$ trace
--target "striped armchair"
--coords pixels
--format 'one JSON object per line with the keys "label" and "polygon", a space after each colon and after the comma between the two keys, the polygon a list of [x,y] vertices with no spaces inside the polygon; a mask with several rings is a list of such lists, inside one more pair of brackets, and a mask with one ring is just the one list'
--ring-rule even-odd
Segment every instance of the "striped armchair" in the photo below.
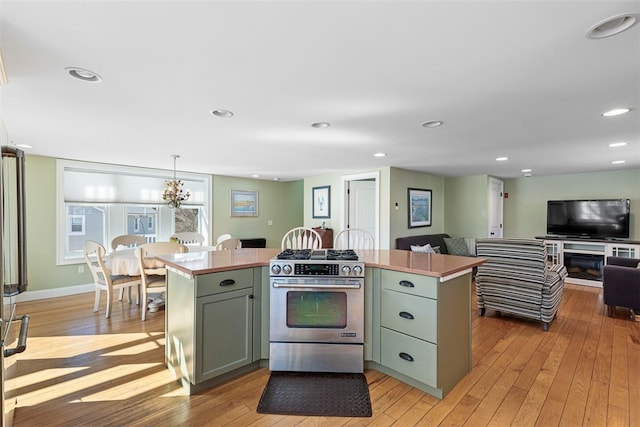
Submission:
{"label": "striped armchair", "polygon": [[563,265],[547,265],[546,248],[543,241],[524,239],[479,239],[476,246],[478,257],[485,258],[487,262],[479,266],[476,278],[477,301],[481,317],[485,314],[486,308],[519,316],[540,320],[545,331],[555,316],[561,301],[565,278],[567,274],[566,269]]}

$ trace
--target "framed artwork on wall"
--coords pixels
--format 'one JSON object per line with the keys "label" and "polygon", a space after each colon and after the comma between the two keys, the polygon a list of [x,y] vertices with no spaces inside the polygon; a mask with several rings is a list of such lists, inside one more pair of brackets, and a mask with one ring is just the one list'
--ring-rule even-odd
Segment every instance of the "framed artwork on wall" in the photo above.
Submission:
{"label": "framed artwork on wall", "polygon": [[312,187],[312,218],[330,218],[330,186],[323,186],[319,187]]}
{"label": "framed artwork on wall", "polygon": [[230,207],[231,205],[231,217],[258,217],[258,191],[245,191],[231,190]]}
{"label": "framed artwork on wall", "polygon": [[432,191],[423,189],[408,188],[408,228],[431,226],[432,222]]}

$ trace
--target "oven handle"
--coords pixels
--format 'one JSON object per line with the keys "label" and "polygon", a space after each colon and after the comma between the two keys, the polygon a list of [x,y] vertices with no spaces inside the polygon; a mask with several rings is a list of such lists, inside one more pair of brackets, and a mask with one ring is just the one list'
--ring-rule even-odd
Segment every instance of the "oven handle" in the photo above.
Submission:
{"label": "oven handle", "polygon": [[285,283],[273,282],[273,288],[310,288],[333,289],[358,289],[362,286],[359,284],[350,284],[328,285],[309,284],[301,283]]}

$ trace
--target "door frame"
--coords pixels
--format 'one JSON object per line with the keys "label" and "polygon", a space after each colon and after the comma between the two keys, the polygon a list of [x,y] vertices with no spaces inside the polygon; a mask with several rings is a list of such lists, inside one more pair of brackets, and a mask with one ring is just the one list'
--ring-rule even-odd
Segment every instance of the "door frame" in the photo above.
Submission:
{"label": "door frame", "polygon": [[368,180],[374,180],[375,184],[375,233],[374,238],[375,244],[375,248],[380,248],[380,172],[377,171],[346,175],[340,177],[341,182],[340,187],[341,212],[340,215],[340,230],[344,230],[348,222],[348,207],[349,205],[348,188],[350,181]]}

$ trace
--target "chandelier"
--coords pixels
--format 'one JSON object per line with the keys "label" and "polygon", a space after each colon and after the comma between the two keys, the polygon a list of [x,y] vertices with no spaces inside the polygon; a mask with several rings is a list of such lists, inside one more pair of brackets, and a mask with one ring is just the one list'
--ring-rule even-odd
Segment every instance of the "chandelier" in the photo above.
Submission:
{"label": "chandelier", "polygon": [[174,164],[174,174],[173,179],[165,181],[165,184],[162,195],[162,199],[167,202],[170,208],[179,208],[183,202],[189,199],[190,195],[189,191],[183,189],[184,182],[176,178],[176,160],[181,156],[173,154],[175,155],[172,155]]}

